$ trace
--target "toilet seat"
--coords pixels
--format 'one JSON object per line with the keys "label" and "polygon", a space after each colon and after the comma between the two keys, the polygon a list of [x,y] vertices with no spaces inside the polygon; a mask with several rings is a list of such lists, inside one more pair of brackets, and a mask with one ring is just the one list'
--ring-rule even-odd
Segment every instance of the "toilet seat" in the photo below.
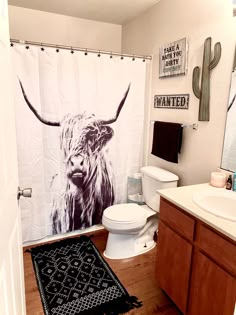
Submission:
{"label": "toilet seat", "polygon": [[120,204],[111,206],[105,209],[103,213],[102,223],[105,228],[109,230],[128,231],[132,231],[134,232],[140,229],[146,225],[147,219],[146,211],[140,206],[136,204],[130,203],[126,204]]}

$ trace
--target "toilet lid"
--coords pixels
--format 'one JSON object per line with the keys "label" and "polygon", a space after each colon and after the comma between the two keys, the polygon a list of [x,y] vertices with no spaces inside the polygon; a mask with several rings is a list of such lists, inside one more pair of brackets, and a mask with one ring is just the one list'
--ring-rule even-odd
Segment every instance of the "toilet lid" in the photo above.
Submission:
{"label": "toilet lid", "polygon": [[111,206],[106,209],[105,210],[103,214],[106,218],[113,221],[124,222],[133,222],[138,221],[144,219],[146,220],[146,216],[145,211],[138,205],[133,203],[129,203],[127,204],[120,204]]}

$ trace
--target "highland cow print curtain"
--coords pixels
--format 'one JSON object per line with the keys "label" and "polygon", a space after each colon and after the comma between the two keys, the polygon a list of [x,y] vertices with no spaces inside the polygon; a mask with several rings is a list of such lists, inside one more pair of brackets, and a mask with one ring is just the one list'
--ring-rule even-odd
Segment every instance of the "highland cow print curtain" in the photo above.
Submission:
{"label": "highland cow print curtain", "polygon": [[19,175],[19,181],[20,187],[32,187],[32,199],[22,198],[20,202],[22,217],[23,241],[27,241],[39,239],[49,235],[83,229],[101,223],[103,210],[113,204],[126,202],[127,188],[127,176],[141,169],[143,153],[143,132],[145,80],[146,64],[140,58],[134,61],[130,58],[110,57],[109,55],[85,54],[77,51],[73,53],[68,50],[19,45],[11,47],[15,78],[15,97]]}

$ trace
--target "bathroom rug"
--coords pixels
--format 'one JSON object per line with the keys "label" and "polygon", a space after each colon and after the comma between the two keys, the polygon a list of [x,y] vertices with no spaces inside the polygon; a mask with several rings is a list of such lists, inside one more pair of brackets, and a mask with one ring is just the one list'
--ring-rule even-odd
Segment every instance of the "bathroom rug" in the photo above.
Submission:
{"label": "bathroom rug", "polygon": [[88,236],[82,236],[78,238],[72,238],[49,244],[38,246],[31,249],[31,255],[38,286],[45,314],[48,315],[115,315],[127,313],[132,309],[141,307],[142,305],[135,296],[130,296],[115,274],[103,258],[94,244]]}

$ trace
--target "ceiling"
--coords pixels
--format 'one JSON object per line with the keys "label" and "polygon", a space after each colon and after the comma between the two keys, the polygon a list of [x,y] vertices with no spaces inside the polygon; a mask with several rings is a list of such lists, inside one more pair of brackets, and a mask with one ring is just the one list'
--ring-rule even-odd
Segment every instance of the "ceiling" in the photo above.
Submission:
{"label": "ceiling", "polygon": [[124,24],[128,22],[134,18],[147,10],[159,2],[161,0],[8,0],[8,3],[11,5],[38,10],[81,18],[116,24]]}

